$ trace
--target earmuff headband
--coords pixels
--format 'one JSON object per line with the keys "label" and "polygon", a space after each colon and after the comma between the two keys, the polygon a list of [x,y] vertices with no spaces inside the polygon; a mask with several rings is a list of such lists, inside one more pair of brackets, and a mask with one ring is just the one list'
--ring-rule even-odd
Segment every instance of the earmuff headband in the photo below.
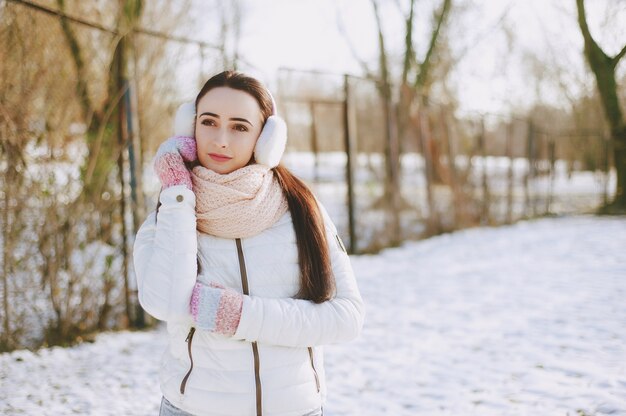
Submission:
{"label": "earmuff headband", "polygon": [[[272,114],[266,121],[254,149],[254,156],[257,163],[273,168],[279,164],[286,147],[287,135],[287,129],[286,124],[282,118],[277,115],[277,106],[273,96],[270,91],[266,88],[272,103]],[[176,113],[174,125],[174,136],[194,137],[195,129],[196,108],[194,102],[187,102],[180,105]]]}

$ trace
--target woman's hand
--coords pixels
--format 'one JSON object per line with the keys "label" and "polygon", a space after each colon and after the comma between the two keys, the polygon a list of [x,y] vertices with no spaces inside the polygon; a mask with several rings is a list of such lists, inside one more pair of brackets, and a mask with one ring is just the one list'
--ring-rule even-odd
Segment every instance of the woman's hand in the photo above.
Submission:
{"label": "woman's hand", "polygon": [[177,185],[185,185],[188,189],[192,190],[192,184],[190,172],[185,165],[185,162],[192,162],[197,160],[196,140],[192,137],[182,136],[176,136],[168,139],[161,144],[155,157],[154,165],[155,171],[162,185],[162,190]]}
{"label": "woman's hand", "polygon": [[222,334],[228,336],[233,336],[235,333],[239,324],[243,303],[243,294],[213,282],[208,285],[197,282],[193,290],[190,305],[190,310],[197,327],[201,329]]}

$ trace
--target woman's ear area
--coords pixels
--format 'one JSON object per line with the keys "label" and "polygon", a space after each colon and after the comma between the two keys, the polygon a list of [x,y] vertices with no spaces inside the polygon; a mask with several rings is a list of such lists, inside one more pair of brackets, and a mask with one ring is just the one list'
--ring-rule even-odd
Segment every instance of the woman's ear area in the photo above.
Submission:
{"label": "woman's ear area", "polygon": [[194,137],[195,129],[195,125],[196,111],[194,102],[187,102],[180,105],[177,111],[175,116],[174,127],[174,136]]}
{"label": "woman's ear area", "polygon": [[279,164],[285,150],[287,139],[287,128],[286,124],[282,118],[276,115],[272,115],[267,119],[255,146],[254,153],[254,157],[257,163],[273,168]]}

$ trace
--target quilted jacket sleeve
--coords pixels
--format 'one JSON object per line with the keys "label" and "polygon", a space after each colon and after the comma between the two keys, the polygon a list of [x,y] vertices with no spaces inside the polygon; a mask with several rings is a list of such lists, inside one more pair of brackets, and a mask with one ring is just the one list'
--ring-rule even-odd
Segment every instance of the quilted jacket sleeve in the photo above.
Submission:
{"label": "quilted jacket sleeve", "polygon": [[324,216],[332,268],[336,282],[336,294],[332,299],[319,304],[307,300],[295,299],[275,299],[245,296],[239,325],[234,337],[238,339],[276,345],[295,347],[306,347],[350,341],[359,335],[363,325],[365,309],[355,278],[348,255],[339,238],[335,227],[325,210],[320,204]]}
{"label": "quilted jacket sleeve", "polygon": [[195,207],[195,194],[184,186],[173,186],[162,191],[160,197],[161,204],[156,221],[154,212],[150,214],[139,230],[134,243],[133,257],[140,304],[149,314],[162,321],[190,320],[189,301],[197,277],[197,241]]}

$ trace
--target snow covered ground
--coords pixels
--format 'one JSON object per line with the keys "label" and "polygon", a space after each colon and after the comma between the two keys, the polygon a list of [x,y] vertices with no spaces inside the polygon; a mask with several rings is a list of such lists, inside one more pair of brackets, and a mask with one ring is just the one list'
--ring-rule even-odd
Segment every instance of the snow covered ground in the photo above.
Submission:
{"label": "snow covered ground", "polygon": [[[472,229],[412,243],[371,256],[354,256],[353,262],[368,309],[363,335],[355,342],[325,348],[330,401],[326,405],[326,415],[626,415],[626,219],[582,216],[526,221],[509,227]],[[157,415],[160,396],[157,380],[158,363],[164,346],[163,328],[150,332],[101,334],[96,342],[67,349],[58,348],[44,349],[37,352],[19,351],[0,355],[0,415]]]}

